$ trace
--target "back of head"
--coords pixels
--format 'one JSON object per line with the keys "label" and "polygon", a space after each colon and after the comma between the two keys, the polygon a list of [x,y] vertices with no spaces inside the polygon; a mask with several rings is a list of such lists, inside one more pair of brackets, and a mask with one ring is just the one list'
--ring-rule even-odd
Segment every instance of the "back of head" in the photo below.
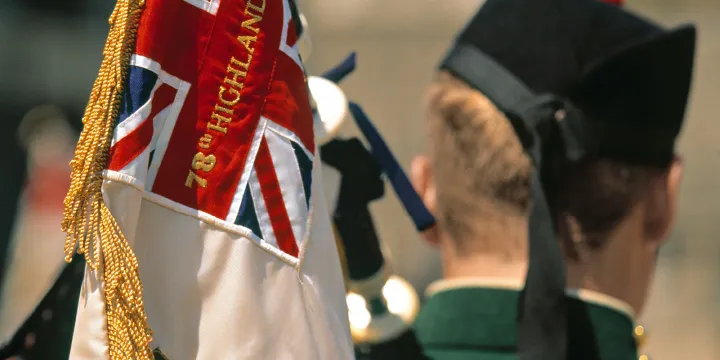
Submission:
{"label": "back of head", "polygon": [[[546,159],[545,188],[553,213],[571,215],[577,222],[588,244],[599,248],[607,235],[623,218],[642,195],[645,184],[652,178],[661,175],[673,159],[675,139],[681,127],[688,95],[694,52],[694,27],[670,31],[615,6],[592,0],[488,0],[460,34],[455,49],[464,46],[479,49],[518,78],[535,93],[549,93],[566,98],[581,110],[600,136],[597,156],[572,164],[550,157]],[[434,171],[437,184],[438,218],[458,241],[472,237],[473,230],[482,230],[482,220],[495,221],[499,217],[527,214],[530,198],[530,177],[532,166],[507,116],[507,109],[499,109],[477,89],[469,85],[465,74],[459,74],[450,66],[441,65],[441,71],[431,87],[428,99],[428,122]],[[614,130],[616,124],[641,129],[628,137]]]}
{"label": "back of head", "polygon": [[[493,239],[482,232],[501,219],[512,219],[529,213],[529,266],[520,302],[518,336],[519,354],[522,359],[563,358],[566,349],[565,272],[557,238],[561,239],[571,260],[570,282],[623,300],[638,311],[642,306],[659,245],[666,236],[674,215],[679,169],[675,154],[675,143],[684,119],[694,63],[695,27],[686,26],[668,30],[616,6],[593,0],[487,0],[456,40],[440,66],[440,73],[429,96],[429,115],[436,198],[439,222],[455,243],[470,244],[474,238]],[[498,232],[495,245],[502,243],[505,235]]]}
{"label": "back of head", "polygon": [[431,86],[427,99],[427,131],[429,138],[431,162],[437,191],[437,220],[464,251],[499,251],[516,256],[524,256],[525,245],[518,243],[507,243],[508,240],[498,238],[496,244],[478,243],[478,234],[486,230],[489,224],[502,224],[507,219],[525,218],[530,200],[530,184],[531,164],[505,115],[496,108],[490,100],[457,78],[446,72],[441,72]]}

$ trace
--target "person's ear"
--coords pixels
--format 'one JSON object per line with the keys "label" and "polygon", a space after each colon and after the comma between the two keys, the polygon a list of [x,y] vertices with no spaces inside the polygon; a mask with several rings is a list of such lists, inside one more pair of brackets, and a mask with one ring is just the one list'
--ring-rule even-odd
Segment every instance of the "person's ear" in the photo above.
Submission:
{"label": "person's ear", "polygon": [[681,158],[676,158],[669,167],[665,174],[652,182],[651,187],[646,200],[646,218],[645,229],[651,250],[656,251],[669,236],[672,230],[677,214],[680,198],[681,185],[683,173],[683,166]]}
{"label": "person's ear", "polygon": [[[410,179],[414,188],[426,207],[433,216],[436,216],[437,204],[437,199],[436,186],[433,174],[431,163],[428,157],[424,155],[418,155],[412,159],[410,170]],[[420,233],[426,242],[433,246],[438,246],[440,240],[436,225]]]}

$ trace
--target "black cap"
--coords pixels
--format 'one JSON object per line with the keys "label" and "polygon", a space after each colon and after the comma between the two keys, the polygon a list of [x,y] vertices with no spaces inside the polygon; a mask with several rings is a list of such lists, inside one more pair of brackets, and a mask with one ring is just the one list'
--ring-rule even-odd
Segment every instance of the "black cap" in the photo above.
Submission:
{"label": "black cap", "polygon": [[696,31],[692,25],[669,30],[613,5],[593,0],[488,0],[464,29],[440,66],[481,92],[506,114],[536,167],[532,181],[533,206],[529,222],[530,252],[528,275],[519,306],[519,354],[521,359],[564,359],[566,354],[565,278],[563,260],[553,229],[553,222],[540,175],[544,173],[543,154],[558,143],[567,163],[591,157],[610,158],[628,163],[661,166],[667,165],[673,158],[675,142],[684,118],[693,69]]}
{"label": "black cap", "polygon": [[[558,95],[572,102],[594,126],[599,155],[623,161],[649,165],[667,163],[672,157],[675,141],[683,121],[692,76],[696,32],[694,26],[682,26],[669,30],[614,5],[592,0],[487,0],[483,6],[458,37],[457,43],[480,50],[510,72],[535,93]],[[443,63],[440,67],[455,73],[453,68]]]}

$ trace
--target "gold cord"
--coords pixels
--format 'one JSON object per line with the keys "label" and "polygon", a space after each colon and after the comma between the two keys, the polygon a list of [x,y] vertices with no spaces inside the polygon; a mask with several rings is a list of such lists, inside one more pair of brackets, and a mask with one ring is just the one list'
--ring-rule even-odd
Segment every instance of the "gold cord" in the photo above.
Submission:
{"label": "gold cord", "polygon": [[84,125],[71,163],[71,185],[64,202],[64,217],[61,229],[67,233],[65,248],[65,261],[70,262],[74,253],[83,254],[90,268],[96,270],[102,265],[107,322],[107,332],[110,360],[125,360],[130,359],[147,360],[154,359],[149,345],[152,339],[152,332],[149,327],[142,298],[143,288],[139,276],[137,259],[115,219],[103,200],[102,193],[103,172],[107,164],[113,131],[119,114],[123,87],[135,43],[138,24],[146,0],[118,0],[110,19],[110,30],[103,52],[103,60],[82,120]]}

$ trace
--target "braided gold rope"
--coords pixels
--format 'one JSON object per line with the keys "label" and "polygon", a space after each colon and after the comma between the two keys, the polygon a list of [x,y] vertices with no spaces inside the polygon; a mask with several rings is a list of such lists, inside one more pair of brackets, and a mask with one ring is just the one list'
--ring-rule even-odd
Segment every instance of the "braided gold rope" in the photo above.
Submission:
{"label": "braided gold rope", "polygon": [[106,308],[110,360],[125,360],[129,359],[150,360],[153,356],[149,345],[152,337],[142,299],[143,289],[139,276],[137,259],[111,212],[104,203],[101,190],[104,170],[107,163],[113,130],[120,111],[120,104],[123,87],[135,43],[137,29],[145,0],[118,0],[110,19],[110,30],[103,52],[103,59],[98,76],[93,86],[83,119],[83,128],[71,164],[71,185],[64,202],[64,217],[61,228],[67,233],[65,248],[65,260],[70,262],[75,251],[84,255],[89,267],[94,270],[102,266]]}

